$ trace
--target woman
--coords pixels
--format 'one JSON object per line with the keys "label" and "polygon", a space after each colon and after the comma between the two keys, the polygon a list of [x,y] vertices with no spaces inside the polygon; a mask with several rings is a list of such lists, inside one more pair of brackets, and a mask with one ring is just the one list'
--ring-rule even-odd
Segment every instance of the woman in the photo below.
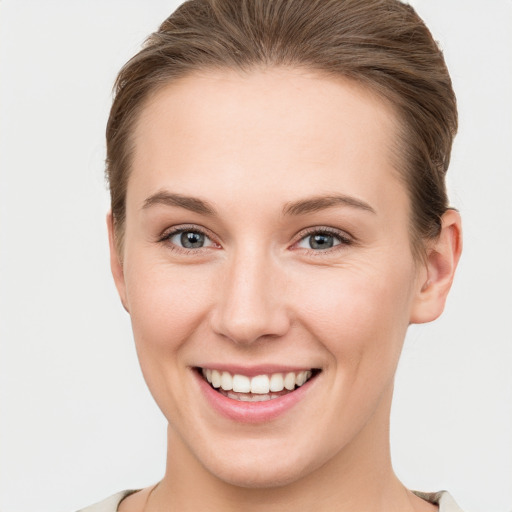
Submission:
{"label": "woman", "polygon": [[426,494],[409,492],[394,475],[389,454],[389,419],[395,371],[408,325],[432,321],[441,314],[461,252],[460,215],[448,205],[444,181],[457,124],[456,102],[442,54],[413,9],[395,0],[272,0],[196,0],[184,3],[121,71],[107,129],[107,167],[112,209],[108,217],[112,272],[122,303],[130,315],[139,359],[149,389],[169,423],[167,467],[163,480],[148,489],[120,493],[87,511],[228,510],[460,511],[448,493]]}

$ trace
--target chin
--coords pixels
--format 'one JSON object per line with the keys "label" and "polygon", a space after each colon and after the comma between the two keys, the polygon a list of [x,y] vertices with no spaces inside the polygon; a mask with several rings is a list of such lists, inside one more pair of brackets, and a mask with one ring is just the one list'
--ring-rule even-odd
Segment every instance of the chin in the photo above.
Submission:
{"label": "chin", "polygon": [[294,467],[288,467],[287,465],[282,467],[269,469],[269,467],[249,467],[239,466],[235,468],[229,467],[223,467],[212,473],[218,478],[228,484],[238,487],[250,489],[258,489],[277,488],[286,486],[300,479],[304,476],[304,471]]}
{"label": "chin", "polygon": [[226,457],[225,453],[213,454],[206,460],[200,461],[210,474],[228,484],[238,487],[252,489],[278,488],[289,485],[303,478],[324,464],[325,460],[306,460],[304,453],[299,457],[299,450],[265,450],[261,446],[259,450],[248,450],[242,453],[240,449],[231,451],[237,456]]}

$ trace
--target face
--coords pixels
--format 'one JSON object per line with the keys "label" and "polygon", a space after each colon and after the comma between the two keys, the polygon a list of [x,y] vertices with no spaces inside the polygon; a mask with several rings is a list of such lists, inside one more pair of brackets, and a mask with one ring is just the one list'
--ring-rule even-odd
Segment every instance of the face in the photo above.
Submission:
{"label": "face", "polygon": [[127,193],[125,238],[118,270],[113,269],[121,298],[130,314],[141,367],[152,394],[168,420],[176,451],[219,479],[244,486],[273,486],[296,481],[324,467],[342,465],[355,456],[361,461],[385,446],[393,378],[407,327],[413,317],[425,273],[412,256],[409,237],[410,208],[407,193],[393,166],[394,115],[388,105],[354,84],[290,70],[273,69],[241,75],[230,71],[190,76],[160,89],[145,106],[135,131],[135,154]]}

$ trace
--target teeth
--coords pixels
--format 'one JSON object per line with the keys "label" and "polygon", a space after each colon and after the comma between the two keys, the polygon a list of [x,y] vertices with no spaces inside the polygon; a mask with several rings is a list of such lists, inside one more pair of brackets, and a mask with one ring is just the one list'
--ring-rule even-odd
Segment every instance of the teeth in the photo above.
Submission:
{"label": "teeth", "polygon": [[269,382],[269,390],[273,392],[278,392],[283,390],[284,388],[284,379],[282,374],[278,373],[276,374],[272,374],[272,375]]}
{"label": "teeth", "polygon": [[284,387],[288,390],[293,390],[295,387],[296,376],[295,373],[291,372],[287,373],[284,379]]}
{"label": "teeth", "polygon": [[261,375],[251,378],[251,393],[262,394],[267,394],[270,389],[270,381],[268,375]]}
{"label": "teeth", "polygon": [[311,376],[311,371],[302,371],[296,375],[295,384],[298,386],[302,386]]}
{"label": "teeth", "polygon": [[251,379],[248,377],[243,375],[235,374],[233,377],[233,391],[241,393],[247,393],[251,392]]}
{"label": "teeth", "polygon": [[221,386],[221,376],[220,372],[216,370],[212,370],[212,379],[211,384],[212,382],[213,387],[218,388]]}
{"label": "teeth", "polygon": [[238,395],[234,393],[228,393],[222,393],[226,396],[232,399],[240,401],[253,402],[258,402],[271,400],[278,397],[278,395],[271,395],[267,394],[257,395],[258,394],[252,395],[246,394]]}
{"label": "teeth", "polygon": [[231,398],[235,396],[237,399],[247,401],[257,401],[266,400],[279,397],[268,392],[280,392],[285,389],[291,391],[298,387],[302,386],[312,375],[312,371],[308,370],[297,372],[290,372],[285,374],[279,373],[268,375],[260,375],[250,378],[244,375],[237,374],[232,375],[228,372],[209,369],[202,369],[202,373],[206,380],[215,388],[220,388],[224,391],[232,391],[236,393],[252,393],[261,397],[241,397],[232,393],[222,393]]}
{"label": "teeth", "polygon": [[221,388],[226,391],[232,390],[233,388],[233,379],[231,375],[227,372],[223,371],[221,378]]}

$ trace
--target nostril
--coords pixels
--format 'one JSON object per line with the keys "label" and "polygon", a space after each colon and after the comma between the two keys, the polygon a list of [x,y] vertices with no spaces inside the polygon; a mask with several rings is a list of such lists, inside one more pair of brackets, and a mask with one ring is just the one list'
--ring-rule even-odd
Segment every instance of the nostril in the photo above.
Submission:
{"label": "nostril", "polygon": [[236,314],[225,315],[224,318],[217,318],[212,321],[212,328],[215,333],[239,345],[249,345],[263,341],[272,341],[286,334],[290,326],[290,322],[285,313],[281,313],[277,310],[273,312],[265,314],[261,313],[249,314]]}

